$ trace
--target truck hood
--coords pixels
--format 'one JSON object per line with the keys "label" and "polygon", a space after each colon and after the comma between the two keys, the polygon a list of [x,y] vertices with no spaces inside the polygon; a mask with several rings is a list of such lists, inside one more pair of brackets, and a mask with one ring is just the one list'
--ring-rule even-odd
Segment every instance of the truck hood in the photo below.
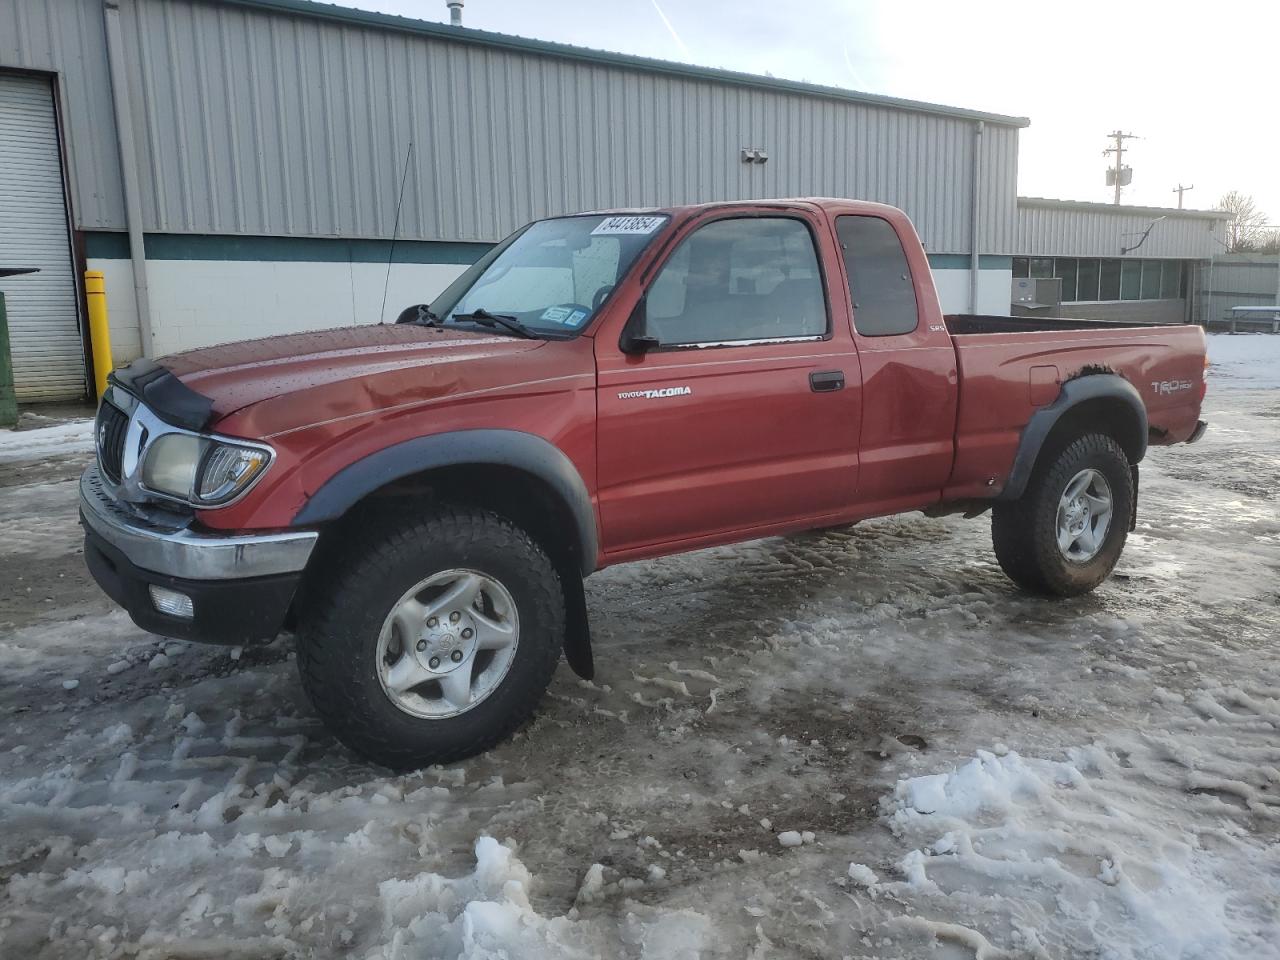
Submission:
{"label": "truck hood", "polygon": [[[544,347],[546,342],[477,332],[432,328],[408,324],[359,326],[277,336],[204,348],[166,357],[157,361],[191,390],[212,402],[211,426],[235,416],[239,435],[259,435],[425,400],[486,385],[497,377],[506,360]],[[271,409],[270,416],[248,416],[252,411]],[[505,380],[519,379],[506,370]]]}

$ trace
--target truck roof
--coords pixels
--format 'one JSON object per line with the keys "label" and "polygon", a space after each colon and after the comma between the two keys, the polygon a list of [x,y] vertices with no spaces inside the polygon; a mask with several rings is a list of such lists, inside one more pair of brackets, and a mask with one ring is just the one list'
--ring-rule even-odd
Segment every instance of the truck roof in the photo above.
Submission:
{"label": "truck roof", "polygon": [[703,203],[666,206],[613,208],[585,211],[581,215],[603,215],[632,216],[666,214],[682,218],[709,210],[747,206],[756,207],[802,208],[845,211],[856,210],[869,213],[899,212],[897,208],[887,204],[850,198],[824,197],[793,197],[712,201]]}

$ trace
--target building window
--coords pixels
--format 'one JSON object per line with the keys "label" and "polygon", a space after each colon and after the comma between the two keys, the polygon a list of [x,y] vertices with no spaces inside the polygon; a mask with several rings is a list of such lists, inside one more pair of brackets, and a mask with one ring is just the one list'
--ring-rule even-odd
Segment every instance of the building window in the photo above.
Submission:
{"label": "building window", "polygon": [[1077,276],[1077,261],[1073,259],[1065,259],[1059,258],[1054,261],[1054,276],[1061,278],[1061,298],[1064,303],[1076,300]]}
{"label": "building window", "polygon": [[1097,301],[1099,297],[1100,260],[1091,258],[1078,260],[1077,301]]}
{"label": "building window", "polygon": [[1101,271],[1099,299],[1103,301],[1113,301],[1121,299],[1121,262],[1117,260],[1102,260],[1101,265]]}
{"label": "building window", "polygon": [[1135,300],[1140,299],[1141,285],[1141,261],[1123,261],[1122,269],[1121,300]]}
{"label": "building window", "polygon": [[1141,299],[1159,299],[1161,286],[1161,265],[1159,261],[1144,260],[1142,264],[1142,288]]}
{"label": "building window", "polygon": [[1133,260],[1086,258],[1040,258],[1014,257],[1012,265],[1013,278],[1058,277],[1062,282],[1062,302],[1176,299],[1184,296],[1184,268],[1182,260]]}

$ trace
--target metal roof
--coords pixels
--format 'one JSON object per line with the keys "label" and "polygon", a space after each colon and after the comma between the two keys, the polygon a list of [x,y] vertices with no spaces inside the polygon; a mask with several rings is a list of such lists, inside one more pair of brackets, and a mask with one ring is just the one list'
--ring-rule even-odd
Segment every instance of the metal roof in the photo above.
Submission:
{"label": "metal roof", "polygon": [[1222,249],[1222,235],[1228,215],[1220,211],[1184,210],[1033,198],[1017,198],[1013,248],[1017,256],[1092,257],[1112,258],[1126,256],[1136,259],[1207,259]]}
{"label": "metal roof", "polygon": [[1232,218],[1230,213],[1218,210],[1204,210],[1139,206],[1107,203],[1018,196],[1017,201],[1018,207],[1030,207],[1077,210],[1118,215],[1137,214],[1159,216],[1172,216],[1218,220],[1226,220]]}
{"label": "metal roof", "polygon": [[243,7],[428,36],[451,41],[634,69],[642,71],[787,92],[936,115],[968,118],[1011,127],[1027,127],[1031,121],[1025,117],[1010,116],[801,82],[570,45],[362,10],[310,0],[215,0],[225,5]]}

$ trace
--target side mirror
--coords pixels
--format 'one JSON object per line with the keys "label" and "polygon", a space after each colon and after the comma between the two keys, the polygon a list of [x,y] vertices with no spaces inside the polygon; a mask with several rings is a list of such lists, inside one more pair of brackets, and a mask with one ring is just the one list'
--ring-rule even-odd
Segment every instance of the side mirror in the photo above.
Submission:
{"label": "side mirror", "polygon": [[660,340],[648,332],[646,299],[641,298],[628,319],[621,336],[619,345],[622,352],[629,355],[637,355],[642,354],[653,348],[660,346]]}

